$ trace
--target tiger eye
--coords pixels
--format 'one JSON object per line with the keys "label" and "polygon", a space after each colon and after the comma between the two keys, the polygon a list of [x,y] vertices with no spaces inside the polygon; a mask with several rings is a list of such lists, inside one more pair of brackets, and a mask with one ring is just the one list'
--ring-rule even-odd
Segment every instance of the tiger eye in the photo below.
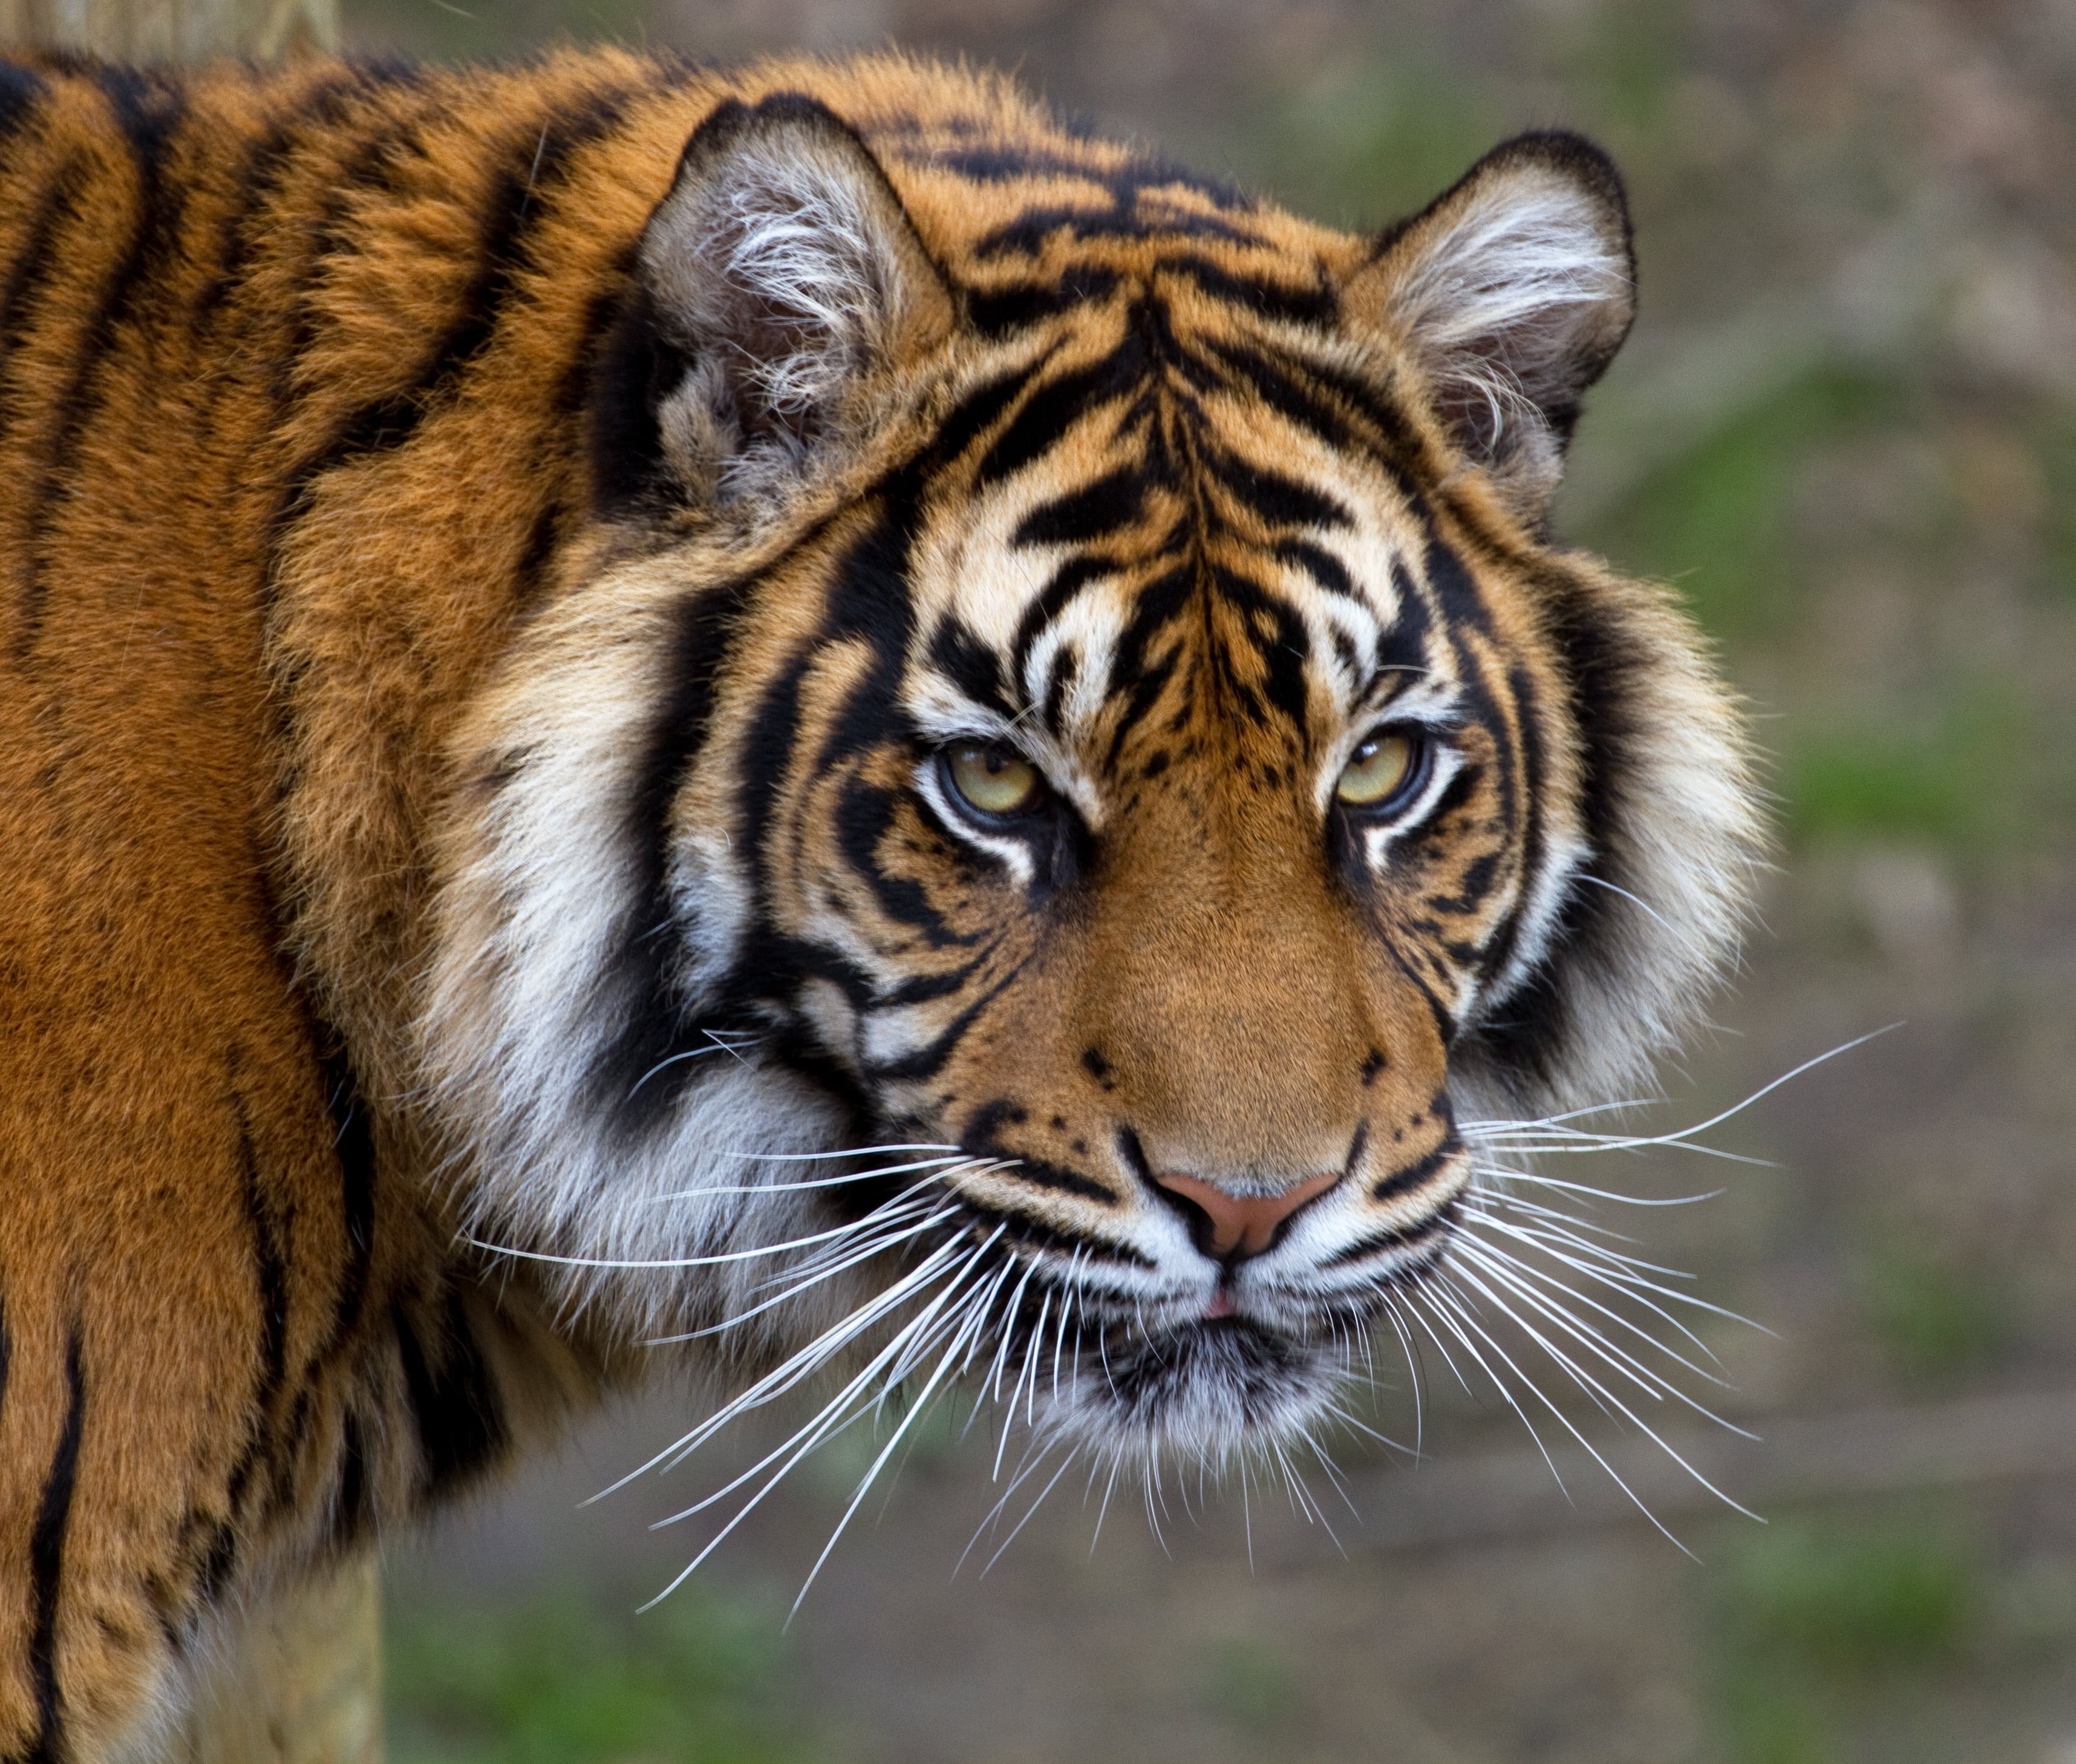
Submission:
{"label": "tiger eye", "polygon": [[974,808],[991,815],[1011,815],[1028,809],[1038,800],[1043,785],[1039,772],[1031,764],[996,745],[970,744],[949,748],[945,758],[946,769],[956,791]]}
{"label": "tiger eye", "polygon": [[1372,737],[1357,748],[1336,782],[1336,795],[1342,802],[1356,807],[1373,807],[1385,801],[1402,786],[1412,770],[1415,753],[1414,739],[1402,733],[1384,733]]}

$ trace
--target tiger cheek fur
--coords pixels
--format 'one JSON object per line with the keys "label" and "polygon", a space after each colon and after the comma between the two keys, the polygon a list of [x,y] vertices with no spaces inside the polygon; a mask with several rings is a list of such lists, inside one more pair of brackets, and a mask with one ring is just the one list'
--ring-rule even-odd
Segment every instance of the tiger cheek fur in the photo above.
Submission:
{"label": "tiger cheek fur", "polygon": [[1739,716],[1671,598],[1549,542],[1545,522],[1580,403],[1633,311],[1626,210],[1605,158],[1567,135],[1506,143],[1423,213],[1373,239],[1337,233],[1058,123],[1001,79],[886,56],[716,73],[608,52],[501,71],[0,68],[0,557],[11,594],[0,679],[0,1758],[92,1764],[146,1755],[254,1594],[333,1563],[484,1475],[654,1357],[650,1339],[708,1331],[703,1362],[753,1402],[862,1357],[889,1380],[1017,1368],[1040,1441],[1123,1459],[1280,1449],[1331,1412],[1352,1339],[1462,1245],[1476,1115],[1604,1101],[1675,1041],[1733,950],[1762,832]]}

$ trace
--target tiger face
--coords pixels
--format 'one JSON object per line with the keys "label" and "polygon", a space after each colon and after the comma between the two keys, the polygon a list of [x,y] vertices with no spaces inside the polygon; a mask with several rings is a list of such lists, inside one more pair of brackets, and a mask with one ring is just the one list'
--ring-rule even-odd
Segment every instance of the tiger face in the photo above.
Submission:
{"label": "tiger face", "polygon": [[596,530],[459,733],[421,1058],[477,1241],[544,1268],[564,1298],[640,1338],[708,1334],[766,1368],[751,1401],[856,1355],[851,1393],[973,1373],[1015,1387],[1040,1430],[1120,1455],[1223,1454],[1302,1434],[1332,1408],[1353,1342],[1442,1262],[1476,1193],[1476,1120],[1603,1098],[1671,1039],[1733,944],[1758,833],[1741,733],[1688,626],[1662,594],[1551,545],[1543,524],[1578,402],[1629,326],[1632,267],[1619,183],[1596,151],[1569,136],[1523,137],[1381,241],[1330,233],[1103,147],[1057,136],[996,149],[985,177],[911,117],[845,122],[805,97],[728,103],[701,127],[649,227],[590,392]]}

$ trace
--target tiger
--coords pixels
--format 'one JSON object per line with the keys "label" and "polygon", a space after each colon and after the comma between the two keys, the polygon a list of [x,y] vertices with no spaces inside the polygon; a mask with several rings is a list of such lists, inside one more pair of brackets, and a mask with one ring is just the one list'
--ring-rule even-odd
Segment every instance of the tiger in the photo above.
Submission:
{"label": "tiger", "polygon": [[1635,265],[1623,184],[1605,152],[1564,131],[1507,139],[1421,213],[1374,234],[1333,229],[1059,118],[1002,75],[888,52],[716,69],[665,55],[570,48],[494,69],[306,61],[170,71],[49,58],[0,71],[0,1758],[81,1763],[152,1756],[260,1595],[350,1563],[680,1352],[750,1406],[838,1380],[801,1450],[891,1389],[994,1384],[1048,1451],[1222,1466],[1306,1438],[1340,1402],[1356,1343],[1464,1260],[1482,1207],[1476,1123],[1538,1119],[1618,1095],[1689,1029],[1736,953],[1767,832],[1742,709],[1675,595],[1559,542],[1551,513],[1580,405],[1631,326]]}

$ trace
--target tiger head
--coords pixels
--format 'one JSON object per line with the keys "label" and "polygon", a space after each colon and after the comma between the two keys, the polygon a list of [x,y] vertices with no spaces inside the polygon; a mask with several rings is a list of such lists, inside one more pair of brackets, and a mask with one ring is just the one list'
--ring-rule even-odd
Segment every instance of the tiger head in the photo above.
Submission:
{"label": "tiger head", "polygon": [[1562,134],[1506,143],[1422,214],[1375,238],[1334,233],[1108,145],[998,118],[993,138],[895,114],[843,121],[808,97],[728,102],[698,130],[645,231],[589,393],[594,527],[460,733],[422,1056],[445,1128],[464,1152],[472,1234],[543,1266],[566,1301],[637,1338],[711,1330],[771,1365],[767,1395],[849,1350],[866,1357],[868,1395],[899,1377],[1014,1376],[1053,1430],[1113,1452],[1223,1451],[1302,1432],[1332,1405],[1351,1341],[1447,1259],[1477,1195],[1475,1122],[1608,1099],[1674,1039],[1733,947],[1758,834],[1742,733],[1692,628],[1663,593],[1552,544],[1545,523],[1578,405],[1630,325],[1634,272],[1620,182],[1596,148]]}

